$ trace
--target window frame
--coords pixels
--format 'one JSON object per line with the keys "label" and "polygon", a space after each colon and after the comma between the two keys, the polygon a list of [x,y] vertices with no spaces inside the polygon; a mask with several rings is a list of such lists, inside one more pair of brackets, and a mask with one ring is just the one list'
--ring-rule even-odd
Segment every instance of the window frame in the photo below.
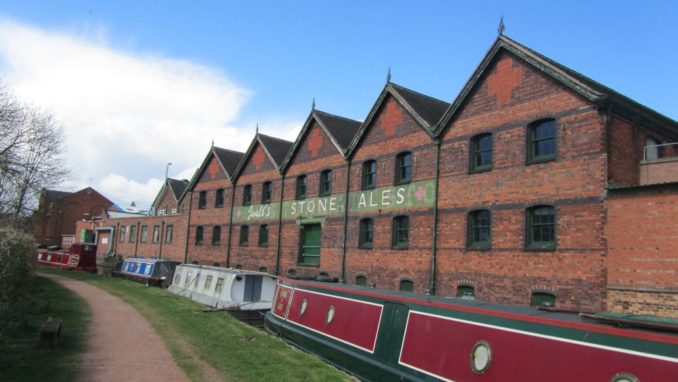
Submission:
{"label": "window frame", "polygon": [[[413,164],[414,164],[412,152],[410,151],[407,151],[396,154],[394,177],[395,175],[394,184],[398,185],[411,183],[413,178]],[[409,168],[409,173],[407,177],[403,177],[402,170],[404,168]],[[405,158],[409,158],[409,165],[405,166]]]}
{"label": "window frame", "polygon": [[[217,225],[216,225],[212,227],[212,234],[211,243],[213,246],[217,246],[221,244],[221,226]],[[214,239],[218,237],[218,241]]]}
{"label": "window frame", "polygon": [[207,204],[207,191],[201,191],[199,192],[198,205],[198,209],[205,209]]}
{"label": "window frame", "polygon": [[[484,209],[479,209],[468,212],[467,216],[467,249],[474,250],[487,250],[491,249],[492,235],[492,215],[490,210]],[[487,228],[488,241],[484,241],[476,240],[476,230]],[[488,225],[484,226],[477,224],[480,214],[487,214]]]}
{"label": "window frame", "polygon": [[[544,118],[532,122],[527,125],[527,164],[540,163],[555,161],[557,157],[558,145],[558,125],[555,119],[551,118]],[[536,156],[535,153],[535,144],[541,142],[552,139],[553,140],[553,152],[554,153]],[[548,123],[553,123],[554,135],[551,137],[536,139],[536,132],[539,127],[543,126]]]}
{"label": "window frame", "polygon": [[204,239],[204,227],[202,226],[196,226],[196,231],[194,245],[203,245]]}
{"label": "window frame", "polygon": [[131,243],[136,242],[137,229],[137,225],[130,225],[129,228],[129,241],[127,242]]}
{"label": "window frame", "polygon": [[249,226],[247,225],[242,225],[240,226],[239,239],[239,246],[243,247],[247,247],[249,244]]}
{"label": "window frame", "polygon": [[[555,251],[557,244],[557,210],[555,206],[551,205],[535,205],[526,209],[526,216],[525,225],[526,229],[525,236],[525,249],[532,251]],[[542,226],[552,225],[552,232],[553,240],[549,241],[534,241],[532,233],[535,226],[534,220],[535,212],[545,208],[551,209],[553,217],[553,221],[549,223],[537,223]]]}
{"label": "window frame", "polygon": [[[557,303],[557,298],[556,294],[548,291],[540,290],[536,290],[531,292],[530,299],[530,306],[536,308],[549,305],[544,305],[545,299],[552,300],[553,305],[549,307],[555,307]],[[536,300],[544,300],[539,304],[535,304]]]}
{"label": "window frame", "polygon": [[[392,219],[392,249],[400,250],[409,248],[409,231],[410,227],[409,216],[405,215],[398,215]],[[405,230],[406,241],[400,241],[400,233]],[[407,226],[403,230],[402,224],[406,222]]]}
{"label": "window frame", "polygon": [[[362,168],[361,181],[361,189],[364,190],[374,189],[376,187],[377,177],[377,161],[372,159],[363,162]],[[374,167],[374,171],[370,171],[372,166]]]}
{"label": "window frame", "polygon": [[147,241],[148,231],[148,227],[145,223],[144,225],[141,225],[140,231],[140,235],[139,242],[142,243],[146,243]]}
{"label": "window frame", "polygon": [[[359,221],[359,239],[358,248],[363,249],[372,249],[374,244],[374,220],[371,218],[364,218]],[[367,239],[366,241],[366,236],[369,231],[371,237],[368,243]]]}
{"label": "window frame", "polygon": [[223,208],[224,204],[224,189],[222,188],[216,190],[215,199],[215,208]]}
{"label": "window frame", "polygon": [[[367,286],[367,278],[366,276],[361,274],[355,277],[355,285],[362,286]],[[358,281],[361,280],[363,281]]]}
{"label": "window frame", "polygon": [[[459,284],[457,288],[455,295],[456,298],[467,299],[475,299],[475,295],[476,289],[473,285],[463,284]],[[469,291],[470,289],[471,293],[472,294],[464,293],[464,291]]]}
{"label": "window frame", "polygon": [[[399,287],[398,291],[401,292],[414,293],[414,283],[412,280],[408,279],[401,279],[399,283]],[[409,285],[409,287],[405,289],[402,287],[405,285]]]}
{"label": "window frame", "polygon": [[118,239],[118,242],[125,242],[127,234],[127,226],[123,225],[121,225]]}
{"label": "window frame", "polygon": [[173,238],[173,224],[167,224],[165,228],[165,244],[172,244]]}
{"label": "window frame", "polygon": [[248,184],[243,186],[242,202],[242,206],[248,206],[252,204],[252,184]]}
{"label": "window frame", "polygon": [[160,225],[155,225],[154,224],[153,229],[152,243],[155,244],[159,243],[160,239]]}
{"label": "window frame", "polygon": [[327,196],[331,195],[332,191],[333,171],[330,169],[326,169],[321,171],[320,175],[319,184],[319,196]]}
{"label": "window frame", "polygon": [[[269,228],[268,224],[261,224],[259,227],[258,247],[268,247]],[[265,238],[265,241],[262,241],[262,238]],[[265,236],[264,234],[265,231]]]}
{"label": "window frame", "polygon": [[295,186],[295,200],[301,200],[306,199],[307,195],[308,179],[306,174],[302,174],[302,175],[297,176]]}
{"label": "window frame", "polygon": [[[494,151],[494,138],[492,133],[486,132],[488,133],[481,133],[473,136],[470,141],[469,170],[471,173],[491,171],[493,167]],[[483,152],[489,152],[490,156],[489,164],[478,165],[476,160]],[[480,149],[480,141],[486,138],[490,138],[490,145],[489,149]]]}
{"label": "window frame", "polygon": [[261,203],[263,204],[267,204],[271,203],[272,198],[273,194],[273,184],[271,181],[267,181],[262,184],[262,194]]}

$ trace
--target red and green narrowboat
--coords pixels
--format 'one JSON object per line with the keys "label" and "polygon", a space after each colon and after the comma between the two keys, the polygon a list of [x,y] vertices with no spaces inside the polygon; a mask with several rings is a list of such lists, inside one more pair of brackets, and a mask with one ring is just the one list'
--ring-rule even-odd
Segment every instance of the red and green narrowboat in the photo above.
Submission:
{"label": "red and green narrowboat", "polygon": [[372,289],[363,287],[284,279],[279,282],[272,311],[266,314],[266,328],[296,346],[320,356],[331,363],[365,380],[448,381],[533,381],[678,382],[678,334],[670,324],[664,325],[664,331],[621,328],[588,320],[576,314],[540,310],[528,307],[506,306],[471,300],[418,295]]}
{"label": "red and green narrowboat", "polygon": [[57,250],[47,249],[38,249],[37,260],[38,264],[72,270],[80,270],[92,272],[96,272],[96,252],[97,246],[93,244],[79,243],[74,243],[67,249],[61,249]]}

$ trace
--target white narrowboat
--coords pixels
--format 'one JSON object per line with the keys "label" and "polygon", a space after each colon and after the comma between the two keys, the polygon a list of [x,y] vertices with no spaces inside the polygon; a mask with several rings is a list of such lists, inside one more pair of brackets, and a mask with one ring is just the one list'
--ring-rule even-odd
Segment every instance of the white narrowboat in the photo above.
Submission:
{"label": "white narrowboat", "polygon": [[266,273],[227,268],[189,264],[181,264],[176,267],[173,280],[168,290],[172,292],[217,309],[240,310],[267,310],[271,309],[276,283],[275,277]]}

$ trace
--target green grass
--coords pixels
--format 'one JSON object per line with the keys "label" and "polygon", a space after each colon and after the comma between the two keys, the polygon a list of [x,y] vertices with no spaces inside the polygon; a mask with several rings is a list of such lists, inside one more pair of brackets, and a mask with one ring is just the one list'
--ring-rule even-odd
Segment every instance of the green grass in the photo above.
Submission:
{"label": "green grass", "polygon": [[205,372],[205,365],[209,365],[223,378],[229,381],[345,381],[351,379],[347,375],[321,361],[318,357],[292,348],[281,340],[253,327],[243,324],[224,312],[204,313],[202,305],[157,287],[146,287],[141,284],[117,278],[100,277],[89,274],[48,269],[41,270],[82,280],[118,296],[131,305],[147,319],[166,344],[178,365],[183,369],[191,380],[200,381],[209,379],[209,372]]}
{"label": "green grass", "polygon": [[[11,317],[0,322],[0,381],[73,381],[77,376],[79,362],[86,346],[86,333],[91,317],[91,311],[85,300],[69,290],[49,280],[37,277],[34,282],[29,293],[30,299],[27,304],[14,310]],[[40,346],[40,328],[49,316],[63,320],[63,325],[60,339],[54,351]]]}

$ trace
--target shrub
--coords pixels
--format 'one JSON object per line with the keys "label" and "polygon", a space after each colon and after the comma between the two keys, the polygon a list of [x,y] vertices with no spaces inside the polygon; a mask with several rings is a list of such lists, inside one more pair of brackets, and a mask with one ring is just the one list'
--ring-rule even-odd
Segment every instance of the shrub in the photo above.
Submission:
{"label": "shrub", "polygon": [[0,227],[0,319],[7,315],[7,313],[13,310],[25,300],[28,293],[32,279],[33,267],[35,255],[34,241],[32,237],[24,233],[14,229],[6,227]]}

